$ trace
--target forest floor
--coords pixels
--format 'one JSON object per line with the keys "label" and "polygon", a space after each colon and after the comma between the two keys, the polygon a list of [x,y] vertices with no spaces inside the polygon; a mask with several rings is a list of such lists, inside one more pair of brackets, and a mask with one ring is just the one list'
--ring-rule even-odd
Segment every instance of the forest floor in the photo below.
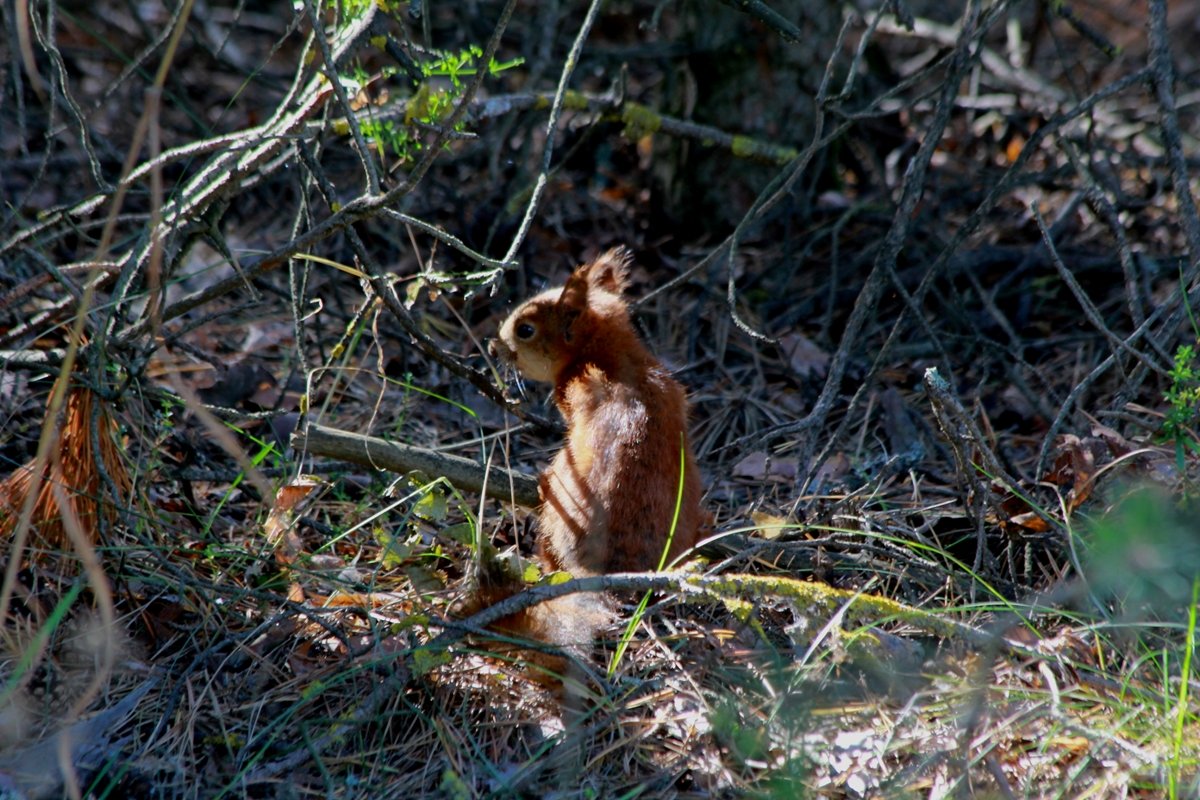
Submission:
{"label": "forest floor", "polygon": [[[863,16],[815,2],[739,3],[610,3],[571,57],[590,5],[578,3],[302,3],[284,10],[264,3],[5,7],[0,178],[0,797],[125,797],[1200,797],[1200,686],[1194,661],[1200,594],[1200,66],[1196,3],[898,4]],[[635,254],[631,300],[642,336],[690,392],[693,436],[715,530],[688,564],[671,573],[563,583],[551,576],[513,602],[606,589],[620,611],[598,640],[548,660],[537,642],[514,650],[461,609],[488,542],[528,567],[537,525],[515,482],[483,496],[437,466],[444,455],[465,456],[467,474],[536,476],[564,436],[544,387],[507,381],[482,344],[516,302],[563,280],[575,265],[616,244]],[[339,451],[319,442],[330,431],[369,436],[375,451]],[[425,467],[384,457],[382,440],[413,446]]]}

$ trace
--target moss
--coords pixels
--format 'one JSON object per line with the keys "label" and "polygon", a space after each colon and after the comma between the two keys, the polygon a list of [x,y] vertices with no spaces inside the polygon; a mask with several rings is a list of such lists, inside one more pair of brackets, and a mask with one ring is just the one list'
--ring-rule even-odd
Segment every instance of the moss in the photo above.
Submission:
{"label": "moss", "polygon": [[[588,99],[583,93],[569,90],[564,93],[563,108],[575,111],[586,111],[589,107]],[[548,101],[542,100],[548,106]]]}
{"label": "moss", "polygon": [[420,676],[427,674],[436,668],[451,663],[454,656],[448,651],[442,651],[434,652],[423,648],[412,651],[412,667],[414,675]]}
{"label": "moss", "polygon": [[738,157],[770,162],[782,165],[788,163],[799,154],[794,148],[779,147],[761,142],[746,136],[734,136],[731,147],[733,154]]}
{"label": "moss", "polygon": [[828,612],[835,610],[843,604],[852,601],[851,615],[858,618],[867,617],[874,621],[887,618],[906,622],[936,636],[952,637],[961,632],[959,627],[952,621],[884,597],[835,588],[824,583],[800,580],[777,576],[759,576],[736,574],[716,578],[690,577],[687,582],[707,593],[715,595],[728,603],[727,595],[743,598],[783,597],[794,601],[803,609]]}
{"label": "moss", "polygon": [[755,157],[760,148],[754,140],[749,137],[743,136],[735,135],[732,144],[731,148],[734,155],[741,158],[748,158]]}
{"label": "moss", "polygon": [[629,103],[622,109],[621,119],[624,124],[624,134],[631,139],[639,139],[648,134],[656,132],[661,128],[662,120],[660,115],[644,105]]}

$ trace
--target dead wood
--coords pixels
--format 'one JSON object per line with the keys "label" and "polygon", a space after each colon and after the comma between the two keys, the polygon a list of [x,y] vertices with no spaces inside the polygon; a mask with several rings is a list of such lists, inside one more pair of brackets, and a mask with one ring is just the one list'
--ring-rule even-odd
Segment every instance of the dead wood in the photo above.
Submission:
{"label": "dead wood", "polygon": [[466,458],[310,423],[292,435],[292,446],[301,454],[337,459],[376,469],[384,469],[403,474],[418,472],[430,478],[443,477],[460,490],[485,494],[491,498],[532,508],[540,503],[537,478],[511,471],[497,464],[483,465]]}

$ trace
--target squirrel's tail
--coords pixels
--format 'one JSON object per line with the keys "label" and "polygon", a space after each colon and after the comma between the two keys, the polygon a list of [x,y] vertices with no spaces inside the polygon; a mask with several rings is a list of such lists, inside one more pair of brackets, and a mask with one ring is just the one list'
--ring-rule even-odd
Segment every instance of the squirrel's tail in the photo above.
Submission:
{"label": "squirrel's tail", "polygon": [[[580,666],[591,663],[597,633],[611,622],[614,612],[607,597],[590,593],[579,593],[555,598],[536,604],[491,623],[488,627],[508,641],[488,647],[495,652],[518,657],[533,667],[532,676],[539,682],[570,695],[583,688],[570,685],[585,678]],[[523,582],[494,560],[485,558],[471,597],[459,610],[464,615],[472,614],[507,598],[526,588]],[[531,645],[525,648],[510,640],[527,640]]]}

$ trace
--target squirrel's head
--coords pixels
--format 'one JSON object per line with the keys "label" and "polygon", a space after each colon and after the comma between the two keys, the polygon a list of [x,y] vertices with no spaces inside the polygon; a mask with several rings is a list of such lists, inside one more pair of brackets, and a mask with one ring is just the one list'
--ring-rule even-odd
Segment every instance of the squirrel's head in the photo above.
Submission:
{"label": "squirrel's head", "polygon": [[587,348],[596,332],[606,325],[629,326],[627,308],[621,294],[627,285],[631,255],[625,248],[618,246],[576,269],[563,286],[546,290],[517,307],[501,325],[498,337],[489,343],[489,353],[518,368],[526,378],[536,381],[553,383],[560,369],[582,350]]}

